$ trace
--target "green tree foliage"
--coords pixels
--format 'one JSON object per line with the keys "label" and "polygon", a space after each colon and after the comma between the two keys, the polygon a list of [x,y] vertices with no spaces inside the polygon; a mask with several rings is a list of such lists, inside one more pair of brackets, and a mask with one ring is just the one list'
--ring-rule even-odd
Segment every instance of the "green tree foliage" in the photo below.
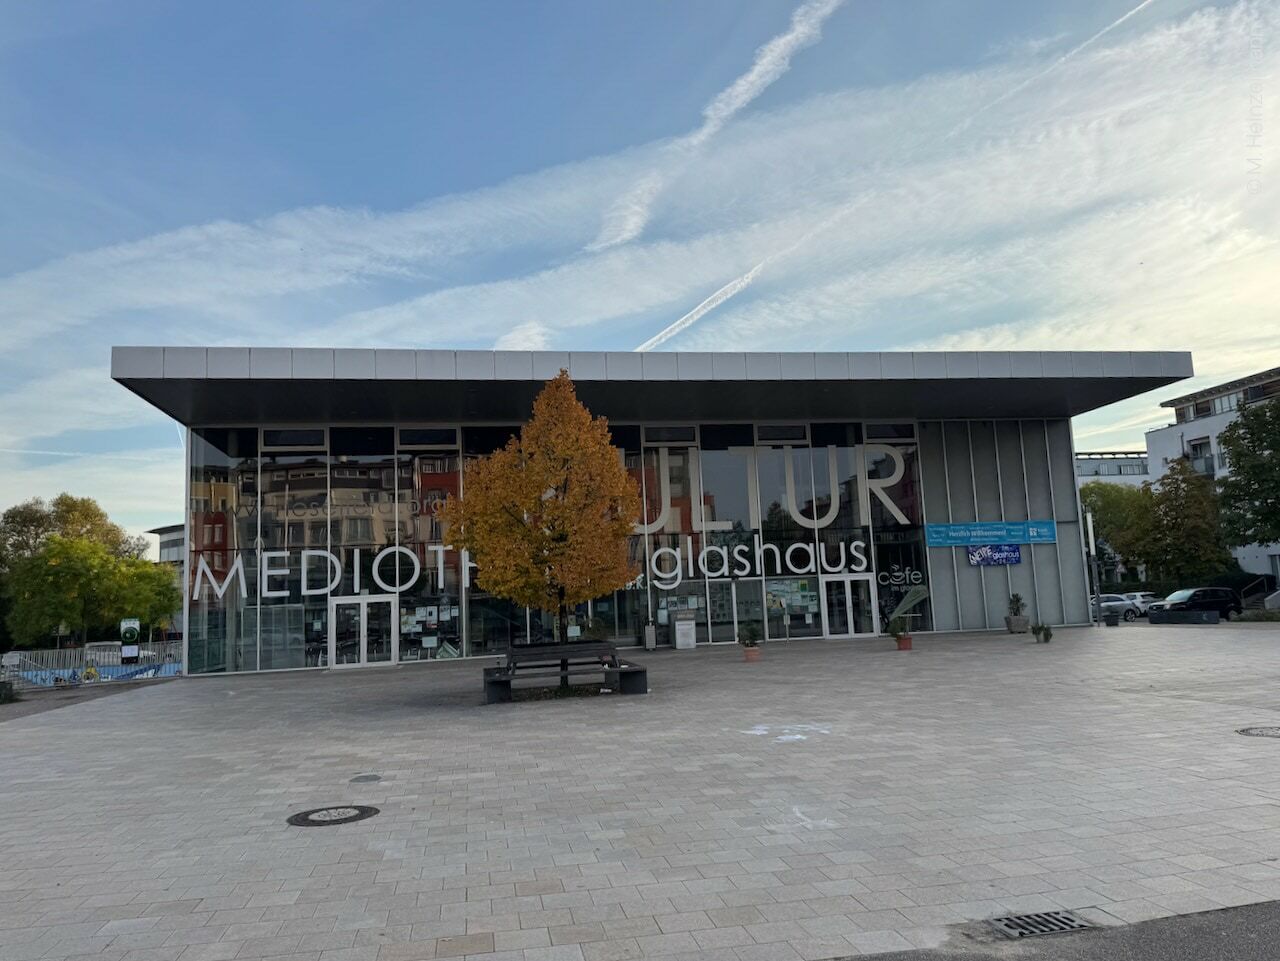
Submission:
{"label": "green tree foliage", "polygon": [[1224,539],[1215,488],[1211,480],[1194,470],[1186,457],[1173,462],[1152,493],[1154,511],[1151,532],[1143,552],[1143,562],[1163,577],[1184,586],[1194,586],[1194,582],[1204,582],[1228,571],[1233,563]]}
{"label": "green tree foliage", "polygon": [[49,502],[35,498],[9,508],[0,515],[0,575],[17,561],[36,554],[50,537],[57,536],[67,539],[84,539],[100,545],[115,557],[142,557],[147,551],[147,541],[143,538],[130,537],[121,526],[111,521],[101,506],[94,499],[62,493]]}
{"label": "green tree foliage", "polygon": [[1143,563],[1146,556],[1154,522],[1154,495],[1148,487],[1137,487],[1100,481],[1091,481],[1081,486],[1080,495],[1083,508],[1093,514],[1096,540],[1127,567],[1133,568]]}
{"label": "green tree foliage", "polygon": [[1233,562],[1224,540],[1217,497],[1211,480],[1198,473],[1185,458],[1175,461],[1156,485],[1148,483],[1139,488],[1097,481],[1081,486],[1081,506],[1094,514],[1096,535],[1103,545],[1123,561],[1127,567],[1146,566],[1149,577],[1176,586],[1188,586],[1216,578],[1231,569]]}
{"label": "green tree foliage", "polygon": [[1230,466],[1230,474],[1220,482],[1220,498],[1223,526],[1227,542],[1236,546],[1255,543],[1269,544],[1280,541],[1280,398],[1247,407],[1219,436],[1219,445]]}
{"label": "green tree foliage", "polygon": [[6,623],[18,646],[37,646],[47,642],[61,624],[83,642],[96,633],[112,637],[122,617],[137,617],[151,628],[164,624],[181,603],[181,593],[171,571],[137,558],[116,556],[101,543],[85,538],[65,538],[55,534],[49,537],[36,553],[16,560],[6,576],[5,591],[10,606]]}

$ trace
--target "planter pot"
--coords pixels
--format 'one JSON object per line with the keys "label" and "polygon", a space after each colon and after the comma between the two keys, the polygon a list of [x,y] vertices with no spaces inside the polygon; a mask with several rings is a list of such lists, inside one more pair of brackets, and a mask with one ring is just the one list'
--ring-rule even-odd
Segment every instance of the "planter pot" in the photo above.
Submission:
{"label": "planter pot", "polygon": [[904,635],[904,636],[896,638],[897,646],[897,650],[902,651],[912,651],[912,639],[910,635]]}
{"label": "planter pot", "polygon": [[1103,620],[1107,627],[1115,627],[1119,626],[1120,620],[1120,614],[1112,612],[1103,614]]}
{"label": "planter pot", "polygon": [[757,646],[755,647],[743,647],[745,662],[756,662],[762,660],[762,650]]}
{"label": "planter pot", "polygon": [[1020,615],[1018,616],[1005,616],[1004,620],[1006,625],[1007,631],[1012,634],[1023,634],[1028,633],[1030,625],[1030,619],[1028,616]]}

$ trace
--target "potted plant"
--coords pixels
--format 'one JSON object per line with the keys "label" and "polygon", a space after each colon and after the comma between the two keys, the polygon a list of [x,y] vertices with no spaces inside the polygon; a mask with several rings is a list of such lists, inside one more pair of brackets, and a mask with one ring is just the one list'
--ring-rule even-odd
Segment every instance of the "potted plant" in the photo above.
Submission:
{"label": "potted plant", "polygon": [[760,629],[754,622],[748,622],[739,629],[738,640],[744,651],[744,660],[748,662],[754,662],[761,660],[762,652],[760,646]]}
{"label": "potted plant", "polygon": [[1048,643],[1051,641],[1053,634],[1051,626],[1046,624],[1036,624],[1031,627],[1031,633],[1036,637],[1036,643]]}
{"label": "potted plant", "polygon": [[1026,605],[1020,594],[1015,593],[1010,596],[1008,604],[1008,613],[1004,619],[1008,633],[1028,633],[1030,625],[1030,619],[1025,615]]}
{"label": "potted plant", "polygon": [[898,651],[912,651],[912,641],[906,617],[898,616],[891,619],[888,627],[889,633],[895,638]]}

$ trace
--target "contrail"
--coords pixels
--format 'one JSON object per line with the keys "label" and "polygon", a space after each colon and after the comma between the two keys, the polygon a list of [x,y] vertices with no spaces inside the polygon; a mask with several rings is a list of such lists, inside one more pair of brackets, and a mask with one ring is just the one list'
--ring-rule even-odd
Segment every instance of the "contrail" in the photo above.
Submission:
{"label": "contrail", "polygon": [[1156,0],[1145,0],[1119,18],[1064,54],[1042,71],[1026,79],[1007,92],[980,107],[949,133],[944,139],[948,139],[965,129],[984,112],[1012,98],[1032,84],[1043,78],[1104,36],[1154,2]]}
{"label": "contrail", "polygon": [[[698,129],[672,142],[663,150],[677,167],[687,163],[694,153],[716,134],[739,112],[788,71],[792,56],[800,50],[820,40],[822,24],[845,0],[809,0],[794,11],[788,31],[773,38],[758,49],[751,68],[713,98],[703,110],[703,121]],[[586,250],[597,251],[629,241],[640,235],[648,221],[652,205],[674,171],[655,169],[642,176],[607,212],[599,234]]]}
{"label": "contrail", "polygon": [[[809,230],[796,241],[768,255],[746,273],[726,284],[692,310],[636,348],[638,352],[648,351],[681,333],[708,313],[746,288],[767,265],[790,254],[801,247],[810,239],[847,215],[848,207],[839,210]],[[1000,96],[981,106],[938,142],[944,142],[963,130],[984,112],[1015,96],[1027,87],[1050,73],[1154,2],[1156,0],[1143,0],[1137,6],[1063,55],[1043,70],[1022,82]]]}

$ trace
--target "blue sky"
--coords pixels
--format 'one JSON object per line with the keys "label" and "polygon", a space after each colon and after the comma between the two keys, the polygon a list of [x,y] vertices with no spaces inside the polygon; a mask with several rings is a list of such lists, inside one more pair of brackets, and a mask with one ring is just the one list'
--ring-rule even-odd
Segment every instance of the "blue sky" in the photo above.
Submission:
{"label": "blue sky", "polygon": [[[700,349],[1184,348],[1195,350],[1201,384],[1280,364],[1278,224],[1280,14],[1275,3],[1115,2],[773,2],[509,3],[0,3],[0,369],[0,506],[65,489],[97,497],[134,531],[180,518],[181,466],[175,427],[106,378],[110,344],[125,343]],[[1079,419],[1080,447],[1140,446],[1143,429],[1163,422],[1161,393]],[[1246,140],[1250,119],[1260,123],[1260,143]]]}

